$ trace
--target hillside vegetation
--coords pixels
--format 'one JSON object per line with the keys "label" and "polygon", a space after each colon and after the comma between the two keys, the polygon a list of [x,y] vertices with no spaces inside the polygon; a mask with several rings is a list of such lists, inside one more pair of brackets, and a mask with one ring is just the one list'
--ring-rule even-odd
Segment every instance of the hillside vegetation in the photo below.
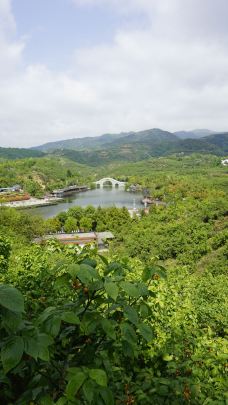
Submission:
{"label": "hillside vegetation", "polygon": [[78,164],[64,157],[51,156],[53,157],[32,158],[16,160],[8,160],[0,162],[0,183],[1,187],[7,187],[15,184],[19,184],[29,193],[34,196],[40,196],[56,188],[68,185],[90,183],[94,177],[91,169],[87,166]]}
{"label": "hillside vegetation", "polygon": [[167,132],[159,130],[153,130],[151,131],[145,131],[135,134],[126,135],[111,141],[103,146],[103,148],[93,150],[92,141],[91,142],[91,146],[86,150],[61,149],[54,152],[52,152],[59,156],[64,156],[74,161],[85,164],[89,162],[90,166],[95,166],[106,165],[112,162],[123,162],[130,161],[135,162],[153,157],[166,156],[173,154],[184,154],[188,155],[194,153],[199,153],[214,154],[222,157],[228,153],[228,133],[212,135],[198,139],[180,139],[176,136]]}
{"label": "hillside vegetation", "polygon": [[[124,175],[129,184],[133,182],[147,188],[150,194],[167,203],[163,206],[151,207],[147,216],[141,211],[141,218],[131,217],[125,208],[74,207],[47,220],[8,208],[0,207],[0,322],[1,344],[0,375],[0,403],[10,405],[134,405],[182,405],[227,404],[227,344],[228,304],[227,299],[228,205],[227,201],[228,181],[227,167],[223,167],[216,156],[198,154],[189,156],[153,158],[143,162],[124,164],[114,164],[100,168],[99,174]],[[116,235],[107,252],[102,253],[88,246],[83,248],[61,245],[54,239],[39,245],[33,243],[34,237],[63,229],[67,232],[73,228],[77,229],[110,230]],[[46,165],[45,173],[57,181],[62,170],[76,168],[73,162],[40,158],[31,166],[37,170]],[[9,168],[26,169],[30,159],[24,161],[8,162]],[[78,166],[84,179],[91,169]]]}
{"label": "hillside vegetation", "polygon": [[214,134],[214,132],[209,130],[202,129],[190,131],[180,131],[173,133],[156,128],[147,130],[135,132],[134,131],[128,132],[122,132],[118,134],[106,134],[99,136],[94,137],[74,138],[70,139],[51,142],[32,148],[35,150],[39,150],[47,153],[52,152],[59,149],[71,149],[76,150],[99,149],[104,148],[111,143],[117,143],[121,142],[123,137],[125,143],[127,139],[128,140],[135,142],[136,138],[139,141],[143,139],[146,136],[154,136],[156,137],[161,136],[161,140],[164,135],[166,135],[166,140],[171,139],[178,139],[176,138],[185,139],[199,139],[206,136]]}
{"label": "hillside vegetation", "polygon": [[[147,159],[151,157],[168,156],[174,154],[183,154],[188,155],[194,153],[214,154],[220,156],[225,156],[228,152],[228,133],[216,134],[212,134],[207,130],[196,130],[192,132],[181,131],[175,134],[159,129],[153,129],[144,131],[114,134],[106,134],[102,136],[73,139],[50,143],[30,149],[18,149],[0,148],[0,159],[17,159],[27,157],[41,157],[47,154],[71,160],[78,163],[95,167],[109,164],[112,162],[136,162]],[[210,133],[207,137],[203,135]]]}
{"label": "hillside vegetation", "polygon": [[2,158],[3,159],[22,159],[32,157],[42,157],[45,155],[42,151],[38,150],[27,149],[23,148],[4,148],[0,147],[0,162]]}

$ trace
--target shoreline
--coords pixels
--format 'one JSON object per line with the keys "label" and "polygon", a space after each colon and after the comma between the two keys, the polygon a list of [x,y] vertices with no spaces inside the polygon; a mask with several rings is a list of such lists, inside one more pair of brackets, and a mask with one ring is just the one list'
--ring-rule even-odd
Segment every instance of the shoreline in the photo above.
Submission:
{"label": "shoreline", "polygon": [[63,199],[61,198],[56,198],[58,197],[52,198],[48,197],[48,198],[39,199],[35,198],[32,198],[28,200],[16,201],[9,202],[5,203],[0,203],[0,207],[6,207],[22,209],[34,208],[48,206],[57,205],[58,203],[63,201]]}

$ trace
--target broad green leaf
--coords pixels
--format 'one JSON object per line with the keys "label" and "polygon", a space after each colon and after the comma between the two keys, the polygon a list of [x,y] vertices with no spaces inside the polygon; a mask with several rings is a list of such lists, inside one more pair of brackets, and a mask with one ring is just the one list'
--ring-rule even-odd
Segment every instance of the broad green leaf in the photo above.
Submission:
{"label": "broad green leaf", "polygon": [[113,262],[109,264],[108,265],[105,270],[105,274],[110,274],[108,273],[114,272],[116,274],[121,274],[123,273],[123,269],[121,264],[116,262]]}
{"label": "broad green leaf", "polygon": [[128,344],[130,343],[126,340],[123,340],[122,343],[122,350],[124,357],[128,357],[132,359],[134,358],[134,344]]}
{"label": "broad green leaf", "polygon": [[89,374],[90,378],[94,380],[98,385],[105,387],[107,386],[107,376],[104,370],[98,369],[91,369],[90,371],[89,369]]}
{"label": "broad green leaf", "polygon": [[84,284],[87,284],[94,280],[98,280],[100,278],[97,271],[92,267],[86,264],[81,264],[80,266],[78,265],[72,265],[71,268],[71,275],[75,276],[73,277],[78,277],[80,281]]}
{"label": "broad green leaf", "polygon": [[24,338],[24,343],[25,347],[24,349],[26,353],[35,359],[39,358],[45,361],[49,361],[49,352],[48,348],[52,343],[53,345],[53,339],[49,336],[43,333],[42,333],[29,337]]}
{"label": "broad green leaf", "polygon": [[149,313],[149,309],[147,305],[143,303],[143,304],[140,305],[140,313],[142,318],[146,318],[147,317]]}
{"label": "broad green leaf", "polygon": [[52,335],[50,336],[56,337],[58,334],[60,329],[61,323],[60,315],[56,315],[52,317],[45,321],[44,328],[46,333]]}
{"label": "broad green leaf", "polygon": [[99,256],[100,258],[107,267],[109,263],[106,257],[102,255],[98,254],[98,258]]}
{"label": "broad green leaf", "polygon": [[7,341],[7,343],[2,346],[1,354],[1,358],[3,366],[3,368],[5,372],[6,373],[12,369],[13,368],[17,366],[21,359],[23,354],[24,348],[24,343],[22,337],[16,336],[14,336]]}
{"label": "broad green leaf", "polygon": [[41,347],[39,350],[39,356],[38,356],[41,360],[45,361],[49,361],[50,359],[50,355],[49,351],[47,347]]}
{"label": "broad green leaf", "polygon": [[90,266],[94,268],[96,268],[97,264],[97,261],[93,259],[89,258],[86,258],[86,260],[85,258],[81,264],[89,265]]}
{"label": "broad green leaf", "polygon": [[72,374],[66,388],[66,393],[67,399],[72,400],[73,400],[75,396],[83,384],[86,379],[86,376],[83,371],[78,370],[73,376]]}
{"label": "broad green leaf", "polygon": [[36,337],[32,336],[33,337],[26,337],[24,340],[24,349],[27,354],[32,357],[36,360],[37,360],[39,352],[39,349],[37,335]]}
{"label": "broad green leaf", "polygon": [[134,345],[137,341],[137,337],[135,332],[132,326],[127,323],[123,323],[121,326],[121,330],[123,337],[129,344]]}
{"label": "broad green leaf", "polygon": [[56,309],[56,307],[51,307],[53,306],[46,308],[43,312],[39,317],[38,321],[39,323],[43,323],[45,321],[55,313]]}
{"label": "broad green leaf", "polygon": [[149,295],[149,291],[145,283],[138,283],[137,286],[140,296],[147,296]]}
{"label": "broad green leaf", "polygon": [[115,301],[116,301],[119,291],[119,289],[117,285],[113,282],[109,282],[105,281],[104,286],[106,292],[108,296],[109,296]]}
{"label": "broad green leaf", "polygon": [[147,325],[143,323],[142,323],[138,325],[138,328],[140,333],[147,342],[151,342],[153,338],[153,332],[150,326]]}
{"label": "broad green leaf", "polygon": [[20,313],[13,312],[7,309],[3,308],[2,311],[2,326],[8,329],[12,332],[16,332],[19,328],[22,322],[22,314]]}
{"label": "broad green leaf", "polygon": [[67,323],[73,324],[76,325],[80,324],[80,321],[77,315],[74,313],[70,311],[68,311],[61,314],[61,320]]}
{"label": "broad green leaf", "polygon": [[145,282],[151,279],[152,275],[156,273],[155,272],[154,267],[146,267],[143,271],[142,280]]}
{"label": "broad green leaf", "polygon": [[142,278],[144,282],[148,281],[150,279],[155,275],[157,275],[161,278],[167,278],[167,275],[165,269],[161,266],[156,265],[152,267],[148,267],[144,269]]}
{"label": "broad green leaf", "polygon": [[131,297],[137,298],[141,295],[140,294],[136,285],[130,282],[124,281],[120,283],[121,288],[125,291],[127,295],[129,295]]}
{"label": "broad green leaf", "polygon": [[15,312],[19,313],[24,311],[24,300],[22,294],[15,288],[11,286],[7,285],[0,285],[0,305],[14,312]]}
{"label": "broad green leaf", "polygon": [[90,405],[93,400],[94,396],[94,387],[95,383],[91,380],[87,380],[83,385],[82,390],[86,400]]}
{"label": "broad green leaf", "polygon": [[128,306],[124,308],[124,313],[128,320],[133,324],[137,326],[139,319],[138,320],[138,315],[136,311],[133,307],[129,306]]}
{"label": "broad green leaf", "polygon": [[100,392],[100,394],[105,404],[106,405],[114,405],[114,398],[112,392],[109,388],[103,388]]}
{"label": "broad green leaf", "polygon": [[111,321],[107,319],[103,319],[101,323],[102,325],[102,327],[104,331],[107,335],[109,337],[114,340],[116,339],[115,326],[115,322],[113,321]]}
{"label": "broad green leaf", "polygon": [[70,274],[72,278],[76,278],[78,273],[79,270],[80,272],[80,265],[78,264],[71,264],[68,268],[68,273]]}

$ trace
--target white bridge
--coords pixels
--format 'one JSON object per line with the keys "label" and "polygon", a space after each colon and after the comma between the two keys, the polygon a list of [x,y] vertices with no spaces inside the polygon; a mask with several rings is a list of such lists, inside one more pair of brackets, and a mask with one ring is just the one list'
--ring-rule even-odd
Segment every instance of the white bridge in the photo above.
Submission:
{"label": "white bridge", "polygon": [[113,187],[125,187],[125,182],[116,180],[117,179],[109,178],[103,178],[100,180],[95,182],[96,186],[102,188],[105,186],[109,186],[111,185]]}

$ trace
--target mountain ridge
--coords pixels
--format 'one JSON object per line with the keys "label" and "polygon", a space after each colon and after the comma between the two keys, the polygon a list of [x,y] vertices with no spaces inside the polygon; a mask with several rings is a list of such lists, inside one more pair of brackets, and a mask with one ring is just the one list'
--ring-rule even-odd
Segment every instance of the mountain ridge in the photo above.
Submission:
{"label": "mountain ridge", "polygon": [[[219,156],[225,156],[228,152],[228,133],[212,133],[208,130],[193,130],[201,137],[198,139],[190,138],[182,139],[175,134],[158,128],[134,132],[123,132],[119,134],[105,134],[99,137],[89,138],[91,137],[74,139],[46,144],[42,148],[38,147],[30,149],[18,149],[0,148],[0,157],[5,159],[10,158],[14,159],[26,157],[37,157],[36,155],[62,156],[78,163],[96,166],[119,162],[134,162],[147,159],[153,157],[167,156],[173,154],[181,154],[202,153],[213,154]],[[72,142],[77,144],[78,148],[72,147]],[[210,132],[209,136],[200,136]]]}
{"label": "mountain ridge", "polygon": [[111,143],[117,143],[121,139],[123,144],[123,138],[133,137],[130,141],[138,139],[140,141],[144,135],[151,136],[161,135],[165,134],[170,136],[170,141],[174,136],[180,139],[197,139],[214,134],[217,132],[206,129],[197,129],[190,131],[182,131],[172,132],[163,130],[159,128],[153,128],[151,129],[144,130],[138,131],[134,131],[115,133],[105,133],[105,134],[93,137],[75,138],[70,138],[68,139],[50,142],[30,148],[36,150],[40,150],[46,153],[48,152],[52,152],[58,149],[84,150],[87,149],[98,149],[107,145]]}

